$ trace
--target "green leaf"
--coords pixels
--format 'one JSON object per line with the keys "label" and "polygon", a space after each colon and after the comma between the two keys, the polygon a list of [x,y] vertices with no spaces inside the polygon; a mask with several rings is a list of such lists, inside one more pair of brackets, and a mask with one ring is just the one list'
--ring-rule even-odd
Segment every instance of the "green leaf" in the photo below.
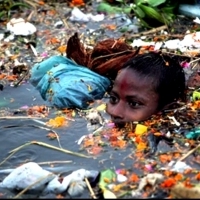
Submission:
{"label": "green leaf", "polygon": [[161,8],[161,11],[167,14],[168,13],[174,13],[175,6],[169,6]]}
{"label": "green leaf", "polygon": [[22,7],[31,8],[31,6],[25,3],[15,3],[9,7],[11,8],[9,9],[13,9],[15,7]]}
{"label": "green leaf", "polygon": [[194,91],[192,95],[193,102],[194,101],[199,100],[200,98],[200,92]]}
{"label": "green leaf", "polygon": [[107,3],[102,2],[102,3],[99,4],[97,8],[98,13],[99,12],[103,12],[107,13],[114,14],[122,10],[121,9],[120,7],[118,10],[116,9],[112,6]]}
{"label": "green leaf", "polygon": [[116,0],[117,2],[124,3],[124,0]]}
{"label": "green leaf", "polygon": [[146,1],[150,6],[155,7],[159,6],[159,5],[164,3],[167,1],[165,0],[146,0]]}
{"label": "green leaf", "polygon": [[106,190],[105,189],[109,182],[110,182],[114,181],[112,180],[116,178],[116,174],[114,170],[109,169],[101,171],[100,176],[99,186],[102,190]]}
{"label": "green leaf", "polygon": [[130,6],[126,7],[122,7],[112,6],[107,3],[103,2],[99,4],[97,8],[98,13],[99,12],[103,12],[111,14],[122,13],[122,12],[128,14],[129,14],[132,8]]}
{"label": "green leaf", "polygon": [[126,25],[125,27],[122,27],[118,30],[122,33],[124,33],[128,31],[129,29]]}
{"label": "green leaf", "polygon": [[136,8],[133,8],[133,10],[139,19],[140,18],[144,18],[145,16],[145,14],[141,8],[137,6]]}
{"label": "green leaf", "polygon": [[163,23],[164,23],[164,20],[162,16],[159,12],[158,9],[148,6],[146,6],[142,4],[139,5],[139,6],[143,11],[147,17],[155,19],[160,22]]}

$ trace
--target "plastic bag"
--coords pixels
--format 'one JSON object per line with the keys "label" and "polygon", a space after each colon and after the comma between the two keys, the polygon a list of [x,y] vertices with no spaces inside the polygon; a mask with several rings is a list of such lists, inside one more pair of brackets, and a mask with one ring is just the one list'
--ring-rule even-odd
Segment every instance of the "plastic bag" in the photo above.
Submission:
{"label": "plastic bag", "polygon": [[71,108],[88,109],[89,104],[97,100],[102,99],[105,93],[110,86],[111,83],[109,79],[98,74],[83,66],[78,65],[71,60],[67,58],[60,56],[53,56],[37,64],[35,64],[31,70],[31,74],[30,81],[36,88],[40,93],[43,99],[46,100],[58,108]]}
{"label": "plastic bag", "polygon": [[40,191],[42,192],[46,186],[47,183],[53,179],[56,175],[40,167],[37,163],[31,162],[29,162],[18,167],[14,170],[0,183],[0,187],[9,189],[14,190],[21,190],[26,188],[33,184],[33,186],[28,189],[30,190],[36,191]]}

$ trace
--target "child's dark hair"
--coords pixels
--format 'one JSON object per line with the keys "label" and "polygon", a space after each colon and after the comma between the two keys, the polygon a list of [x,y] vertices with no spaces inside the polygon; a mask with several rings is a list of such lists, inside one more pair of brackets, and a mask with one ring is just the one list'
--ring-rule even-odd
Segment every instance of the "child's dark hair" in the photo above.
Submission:
{"label": "child's dark hair", "polygon": [[160,53],[161,52],[151,52],[143,54],[139,54],[129,60],[124,64],[123,68],[127,67],[132,69],[138,73],[139,75],[152,78],[152,79],[154,86],[155,92],[159,95],[159,99],[158,110],[162,109],[167,105],[177,101],[178,100],[184,100],[185,96],[186,83],[185,82],[185,74],[183,68],[181,67],[177,57],[172,57],[168,55]]}

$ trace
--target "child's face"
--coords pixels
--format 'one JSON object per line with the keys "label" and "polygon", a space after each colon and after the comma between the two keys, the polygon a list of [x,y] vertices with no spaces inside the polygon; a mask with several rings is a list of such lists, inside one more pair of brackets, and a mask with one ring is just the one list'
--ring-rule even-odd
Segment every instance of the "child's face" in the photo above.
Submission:
{"label": "child's face", "polygon": [[125,122],[145,120],[157,112],[158,102],[159,95],[153,90],[153,79],[146,77],[141,76],[136,72],[131,69],[122,69],[115,80],[114,85],[110,94],[110,99],[107,105],[106,112],[111,115],[112,121],[117,124],[124,124]]}

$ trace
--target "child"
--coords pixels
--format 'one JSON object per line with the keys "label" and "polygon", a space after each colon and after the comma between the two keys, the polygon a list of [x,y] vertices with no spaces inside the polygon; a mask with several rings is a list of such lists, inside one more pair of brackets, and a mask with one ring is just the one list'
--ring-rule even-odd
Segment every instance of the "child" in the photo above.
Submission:
{"label": "child", "polygon": [[152,52],[144,54],[140,54],[132,58],[125,63],[123,67],[119,72],[115,80],[112,88],[110,94],[110,98],[106,109],[107,113],[111,116],[112,121],[116,124],[124,124],[131,121],[140,121],[148,119],[151,116],[162,110],[174,102],[178,100],[183,100],[186,86],[185,81],[185,75],[183,69],[179,64],[177,59],[174,59],[167,55],[160,53]]}

